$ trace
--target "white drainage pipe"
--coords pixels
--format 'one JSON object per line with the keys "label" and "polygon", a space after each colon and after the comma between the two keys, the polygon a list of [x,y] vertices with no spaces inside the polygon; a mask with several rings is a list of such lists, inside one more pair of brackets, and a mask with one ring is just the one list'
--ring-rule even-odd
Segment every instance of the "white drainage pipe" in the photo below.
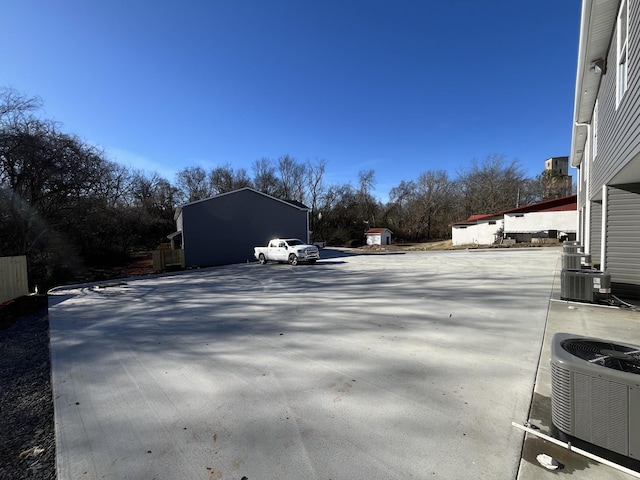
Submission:
{"label": "white drainage pipe", "polygon": [[584,450],[575,447],[568,443],[563,442],[540,432],[540,431],[512,422],[512,426],[550,442],[565,448],[569,450],[606,465],[623,472],[636,478],[640,478],[640,473],[615,463]]}

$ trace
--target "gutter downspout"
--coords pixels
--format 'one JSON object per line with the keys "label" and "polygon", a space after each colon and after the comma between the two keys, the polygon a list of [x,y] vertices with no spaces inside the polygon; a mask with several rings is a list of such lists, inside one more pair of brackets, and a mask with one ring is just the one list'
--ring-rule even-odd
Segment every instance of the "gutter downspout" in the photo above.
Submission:
{"label": "gutter downspout", "polygon": [[591,137],[591,124],[587,123],[579,123],[575,122],[575,127],[587,126],[587,136],[583,153],[581,169],[584,168],[585,189],[585,218],[583,219],[584,223],[584,254],[591,254],[590,246],[591,218],[591,206],[590,177]]}
{"label": "gutter downspout", "polygon": [[601,241],[600,264],[600,271],[605,272],[606,266],[606,232],[607,220],[608,198],[608,188],[606,184],[602,184],[602,211],[601,234]]}
{"label": "gutter downspout", "polygon": [[[580,206],[580,203],[577,199],[577,213],[578,213],[576,221],[577,221],[576,230],[576,239],[580,244],[584,244],[583,238],[584,236],[584,228],[583,230],[584,222],[584,208]],[[578,191],[579,191],[583,182],[584,173],[581,167],[577,167],[578,177]]]}

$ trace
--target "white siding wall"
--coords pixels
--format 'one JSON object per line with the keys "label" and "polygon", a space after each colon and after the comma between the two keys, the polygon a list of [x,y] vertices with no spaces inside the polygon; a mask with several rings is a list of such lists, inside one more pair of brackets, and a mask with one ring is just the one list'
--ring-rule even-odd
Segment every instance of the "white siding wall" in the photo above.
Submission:
{"label": "white siding wall", "polygon": [[369,234],[368,236],[367,234],[367,245],[381,245],[381,235],[378,234],[374,235],[373,234]]}
{"label": "white siding wall", "polygon": [[452,243],[454,246],[478,244],[481,245],[490,245],[494,243],[496,233],[500,227],[500,222],[496,222],[496,224],[489,224],[488,221],[474,225],[462,226],[453,226],[452,231]]}
{"label": "white siding wall", "polygon": [[556,230],[564,232],[575,232],[577,223],[577,210],[572,211],[550,212],[536,212],[526,213],[521,218],[510,214],[505,214],[505,232],[510,233],[532,233],[549,230]]}
{"label": "white siding wall", "polygon": [[386,231],[381,234],[370,234],[366,235],[367,239],[367,245],[387,245],[391,243],[391,232]]}

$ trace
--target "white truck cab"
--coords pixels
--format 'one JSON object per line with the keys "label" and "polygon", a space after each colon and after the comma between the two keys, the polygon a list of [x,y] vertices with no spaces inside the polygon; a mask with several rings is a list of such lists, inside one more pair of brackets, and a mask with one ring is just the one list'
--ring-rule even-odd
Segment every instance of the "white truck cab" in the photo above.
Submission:
{"label": "white truck cab", "polygon": [[269,261],[286,262],[292,265],[296,265],[300,262],[307,262],[311,264],[315,263],[319,258],[319,251],[317,247],[313,245],[309,245],[298,239],[272,239],[266,247],[254,247],[254,256],[261,264],[265,264]]}

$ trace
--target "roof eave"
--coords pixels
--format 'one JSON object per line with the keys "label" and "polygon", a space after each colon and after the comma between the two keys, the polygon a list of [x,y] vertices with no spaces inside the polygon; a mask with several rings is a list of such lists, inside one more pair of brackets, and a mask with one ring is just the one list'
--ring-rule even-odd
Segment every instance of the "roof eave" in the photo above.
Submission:
{"label": "roof eave", "polygon": [[615,26],[619,5],[618,1],[583,0],[582,7],[580,35],[576,79],[570,162],[573,167],[578,167],[582,162],[586,143],[589,135],[589,129],[602,75],[606,73],[606,64],[599,74],[594,67],[596,61],[606,60]]}

